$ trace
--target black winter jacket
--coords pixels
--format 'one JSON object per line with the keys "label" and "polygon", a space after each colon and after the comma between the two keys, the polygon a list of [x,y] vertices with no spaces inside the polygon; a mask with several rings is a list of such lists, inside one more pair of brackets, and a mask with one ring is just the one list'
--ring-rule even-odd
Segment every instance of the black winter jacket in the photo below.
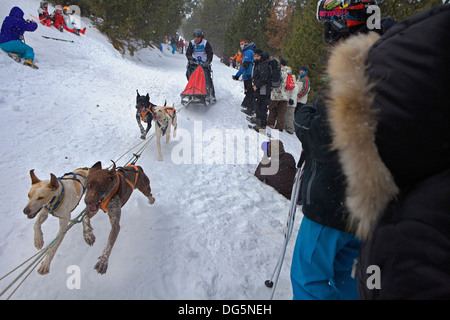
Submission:
{"label": "black winter jacket", "polygon": [[254,66],[252,78],[253,80],[253,85],[256,86],[256,92],[262,95],[270,95],[270,88],[269,84],[271,77],[271,70],[266,58],[262,58],[254,61]]}
{"label": "black winter jacket", "polygon": [[344,177],[341,170],[336,151],[331,150],[331,134],[329,126],[326,119],[326,110],[324,106],[324,90],[321,90],[318,94],[313,103],[304,105],[295,115],[295,121],[296,133],[302,144],[305,160],[302,187],[303,214],[309,219],[325,226],[348,232],[346,220],[348,213],[344,205],[345,192],[344,181]]}
{"label": "black winter jacket", "polygon": [[328,74],[331,101],[327,104],[333,136],[333,146],[337,149],[347,183],[346,202],[358,235],[364,239],[360,254],[358,272],[358,287],[361,299],[450,299],[450,79],[448,73],[450,69],[450,5],[442,5],[422,12],[394,26],[382,37],[372,34],[352,37],[334,49],[328,65]]}

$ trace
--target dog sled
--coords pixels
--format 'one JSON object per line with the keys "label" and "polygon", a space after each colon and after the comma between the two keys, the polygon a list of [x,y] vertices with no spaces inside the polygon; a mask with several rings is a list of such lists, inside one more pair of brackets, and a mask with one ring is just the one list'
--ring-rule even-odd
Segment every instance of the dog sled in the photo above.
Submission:
{"label": "dog sled", "polygon": [[[185,89],[181,94],[181,103],[184,107],[191,103],[197,103],[204,104],[205,106],[214,102],[215,102],[214,89],[212,83],[212,76],[211,78],[211,83],[212,84],[208,85],[207,76],[204,69],[201,65],[198,65],[195,70],[191,75],[189,79],[188,83]],[[212,75],[212,70],[208,69],[207,73],[208,72]]]}

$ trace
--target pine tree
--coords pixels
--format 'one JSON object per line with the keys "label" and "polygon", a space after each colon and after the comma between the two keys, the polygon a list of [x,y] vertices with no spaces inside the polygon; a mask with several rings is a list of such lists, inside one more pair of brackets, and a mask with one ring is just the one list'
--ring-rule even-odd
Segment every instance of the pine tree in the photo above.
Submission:
{"label": "pine tree", "polygon": [[199,28],[203,30],[207,39],[212,44],[214,52],[217,54],[223,54],[225,46],[224,42],[225,32],[238,6],[239,0],[205,0],[196,7],[196,9],[189,19],[183,24],[182,30],[185,35],[192,35],[193,30]]}
{"label": "pine tree", "polygon": [[322,80],[324,68],[327,57],[327,49],[323,37],[323,25],[315,18],[317,2],[313,1],[298,1],[296,5],[295,10],[291,17],[289,28],[290,32],[283,42],[282,56],[286,59],[292,68],[294,73],[297,74],[300,67],[304,64],[308,69],[308,73],[311,83],[311,90],[308,98],[311,100],[324,84]]}
{"label": "pine tree", "polygon": [[290,33],[289,26],[290,17],[293,11],[294,7],[293,3],[288,1],[282,0],[274,0],[273,6],[270,10],[270,15],[267,21],[267,29],[265,34],[267,38],[267,43],[273,55],[280,55],[282,51],[283,47],[283,39]]}
{"label": "pine tree", "polygon": [[268,51],[269,47],[267,43],[267,39],[265,34],[267,30],[267,23],[274,0],[242,0],[231,23],[226,30],[224,43],[225,43],[227,55],[233,55],[237,51],[240,39],[245,38],[251,42],[254,42],[258,48]]}

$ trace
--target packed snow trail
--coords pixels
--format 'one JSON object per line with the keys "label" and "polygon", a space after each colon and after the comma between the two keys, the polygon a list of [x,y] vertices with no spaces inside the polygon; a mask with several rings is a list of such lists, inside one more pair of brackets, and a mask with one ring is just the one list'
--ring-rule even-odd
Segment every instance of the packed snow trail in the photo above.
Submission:
{"label": "packed snow trail", "polygon": [[[243,97],[243,84],[230,78],[237,71],[220,63],[216,56],[213,65],[217,102],[210,106],[190,105],[179,113],[178,138],[168,144],[162,139],[163,162],[157,161],[156,144],[152,142],[137,162],[149,176],[156,203],[151,207],[139,192],[135,192],[122,210],[121,231],[112,252],[107,273],[101,276],[93,269],[108,237],[110,225],[107,215],[99,212],[92,221],[96,242],[91,248],[84,242],[81,225],[73,227],[63,241],[52,262],[50,274],[42,277],[34,271],[14,295],[12,299],[268,299],[272,293],[263,283],[271,274],[279,256],[284,239],[283,235],[290,202],[253,176],[261,143],[268,139],[247,128],[248,123],[239,108]],[[49,179],[50,172],[60,176],[79,167],[89,167],[100,160],[104,167],[141,140],[135,118],[136,88],[142,94],[149,92],[151,103],[162,105],[166,99],[169,105],[180,103],[180,94],[188,83],[185,75],[186,59],[184,55],[171,53],[165,45],[163,52],[147,48],[123,57],[88,20],[82,19],[87,34],[80,37],[41,26],[33,33],[25,33],[26,42],[35,49],[37,71],[14,62],[4,52],[0,52],[0,109],[2,113],[0,129],[2,156],[0,174],[2,178],[0,238],[0,277],[37,252],[33,244],[33,220],[28,220],[23,213],[30,185],[29,171],[33,168],[40,179]],[[301,213],[297,219],[274,299],[292,299],[289,276],[289,268]],[[298,159],[301,146],[295,135],[280,133],[285,149]],[[81,272],[81,288],[70,290],[67,285],[69,267],[75,265]],[[43,226],[46,245],[56,237],[58,221],[50,216]],[[18,0],[13,2],[27,14],[35,14],[40,1]],[[247,134],[247,145],[242,151],[226,138]],[[0,7],[0,17],[2,21],[13,5]],[[73,43],[49,40],[41,36],[55,37],[74,41]],[[73,218],[84,209],[83,203],[72,214]],[[0,282],[0,289],[7,285],[7,279]]]}

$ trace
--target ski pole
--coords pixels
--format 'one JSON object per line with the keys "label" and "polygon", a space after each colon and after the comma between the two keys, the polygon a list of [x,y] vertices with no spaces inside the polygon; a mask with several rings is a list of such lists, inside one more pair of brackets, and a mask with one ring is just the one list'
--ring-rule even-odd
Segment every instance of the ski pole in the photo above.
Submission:
{"label": "ski pole", "polygon": [[[292,232],[294,223],[297,203],[302,179],[304,162],[303,161],[301,168],[298,169],[295,178],[293,189],[291,195],[291,202],[285,234],[285,239],[282,252],[272,275],[271,279],[265,281],[265,285],[270,288],[274,287],[273,288],[271,296],[271,299],[273,299],[274,294],[278,281],[286,251]],[[274,280],[274,275],[275,277],[275,283]]]}

